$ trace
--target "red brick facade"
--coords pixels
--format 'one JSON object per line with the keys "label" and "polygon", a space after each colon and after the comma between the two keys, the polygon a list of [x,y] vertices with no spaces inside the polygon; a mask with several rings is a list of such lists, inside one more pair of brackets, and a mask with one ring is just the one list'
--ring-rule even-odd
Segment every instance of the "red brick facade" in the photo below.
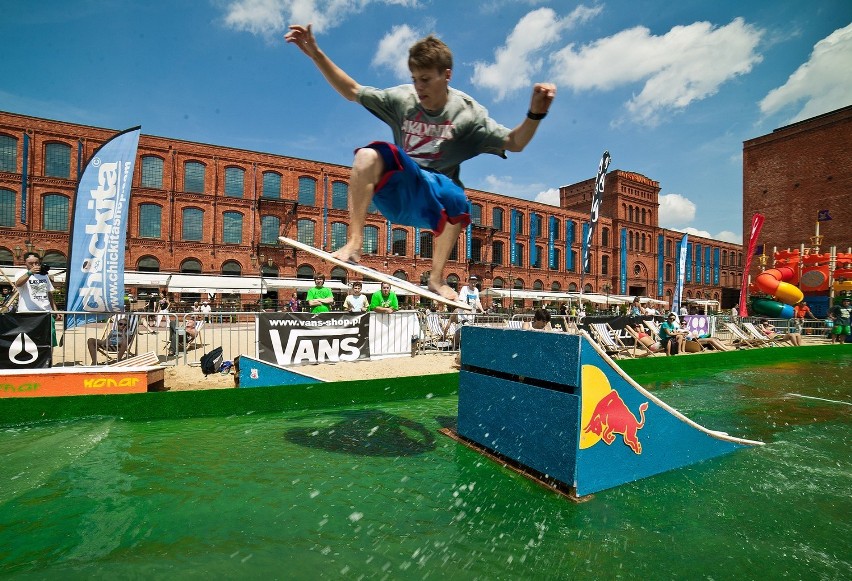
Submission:
{"label": "red brick facade", "polygon": [[[830,246],[837,246],[838,252],[846,252],[852,239],[852,118],[852,105],[817,117],[777,129],[770,134],[743,142],[743,223],[744,243],[748,241],[752,217],[757,212],[764,214],[765,220],[759,239],[769,255],[774,247],[780,249],[799,248],[801,244],[811,248],[819,211],[826,210],[832,219],[819,222],[819,234],[823,237],[820,244],[821,252],[827,252]],[[759,265],[755,265],[752,272],[756,273]]]}
{"label": "red brick facade", "polygon": [[[318,271],[329,273],[327,265],[310,256],[277,245],[261,243],[261,218],[274,215],[280,221],[282,234],[297,238],[297,223],[307,220],[314,224],[313,244],[331,250],[333,224],[347,225],[348,211],[331,207],[334,182],[348,184],[350,167],[142,134],[135,169],[126,256],[127,270],[137,270],[141,259],[156,259],[161,271],[180,272],[188,259],[198,260],[204,273],[220,275],[225,267],[238,268],[243,276],[257,276],[265,265],[264,275],[292,278]],[[464,233],[443,274],[452,283],[475,273],[483,280],[482,288],[507,287],[548,290],[575,290],[579,287],[583,223],[588,220],[592,180],[560,188],[561,208],[477,190],[467,190],[474,209],[470,261],[466,257],[467,241]],[[73,200],[78,170],[98,147],[116,131],[0,112],[0,137],[16,148],[14,171],[0,171],[0,189],[14,194],[16,216],[0,225],[0,262],[21,264],[18,254],[30,244],[46,252],[58,265],[67,254],[68,232],[44,230],[43,201],[46,195],[59,194]],[[583,279],[589,291],[620,294],[621,232],[625,228],[628,240],[626,293],[669,299],[674,289],[674,253],[682,234],[658,227],[659,183],[636,173],[614,170],[607,177],[603,205],[592,245],[592,267]],[[394,233],[406,232],[406,242],[388,249],[388,224],[380,214],[371,214],[366,223],[379,231],[377,252],[363,256],[364,264],[415,281],[424,279],[432,266],[427,244],[415,255],[415,229],[392,224]],[[734,291],[740,286],[742,249],[736,245],[713,240],[689,237],[691,241],[716,250],[721,262],[718,284],[711,279],[686,285],[684,297],[723,299],[723,289]],[[45,152],[48,143],[63,143],[70,148],[70,172],[66,178],[45,177]],[[139,206],[150,203],[161,208],[161,236],[141,237]],[[182,213],[187,207],[203,211],[202,241],[184,241]],[[148,156],[162,160],[162,187],[143,187],[142,160]],[[223,213],[236,212],[242,216],[241,243],[223,244]],[[23,155],[23,134],[29,135],[27,221],[20,223]],[[186,192],[186,163],[199,163],[204,169],[203,193]],[[522,216],[517,241],[521,265],[509,265],[512,209]],[[240,197],[225,195],[227,168],[240,168],[244,179]],[[539,266],[530,266],[530,218],[534,214],[541,218],[542,228],[534,243],[539,249]],[[549,217],[557,218],[557,268],[548,268]],[[300,178],[309,178],[317,184],[315,204],[298,204]],[[281,177],[280,198],[263,196],[263,174],[270,172]],[[566,268],[566,223],[574,222],[573,269]],[[657,292],[659,238],[663,240],[663,289]],[[502,212],[502,225],[493,222]]]}

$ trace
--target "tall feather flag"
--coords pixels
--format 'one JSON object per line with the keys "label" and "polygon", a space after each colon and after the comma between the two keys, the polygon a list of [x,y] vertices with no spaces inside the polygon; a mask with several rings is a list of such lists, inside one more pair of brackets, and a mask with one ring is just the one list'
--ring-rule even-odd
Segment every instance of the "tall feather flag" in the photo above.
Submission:
{"label": "tall feather flag", "polygon": [[595,227],[599,217],[599,211],[602,201],[604,190],[604,178],[611,161],[611,157],[608,151],[605,151],[600,161],[595,183],[595,190],[593,195],[589,227],[586,233],[586,237],[583,248],[583,273],[589,270],[590,264],[590,249]]}
{"label": "tall feather flag", "polygon": [[688,234],[685,233],[680,241],[678,249],[678,261],[677,280],[672,303],[672,312],[678,313],[680,309],[686,272],[686,263],[688,239]]}
{"label": "tall feather flag", "polygon": [[740,298],[738,309],[741,317],[747,316],[747,300],[749,276],[750,267],[761,228],[764,222],[764,216],[759,213],[755,213],[752,219],[751,229],[743,272],[743,278],[741,287]]}
{"label": "tall feather flag", "polygon": [[[125,243],[132,182],[141,127],[135,127],[119,133],[98,148],[91,156],[78,182],[69,245],[69,269],[67,277],[67,307],[69,311],[80,311],[88,313],[122,312],[124,304]],[[64,328],[70,329],[91,319],[91,315],[68,315]]]}

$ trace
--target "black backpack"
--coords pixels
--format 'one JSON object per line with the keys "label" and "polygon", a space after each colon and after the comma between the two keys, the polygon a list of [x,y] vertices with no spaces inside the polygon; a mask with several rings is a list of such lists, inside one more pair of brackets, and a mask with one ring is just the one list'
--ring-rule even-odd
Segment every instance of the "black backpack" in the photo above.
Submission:
{"label": "black backpack", "polygon": [[223,361],[223,351],[222,347],[217,347],[202,356],[200,360],[201,370],[205,376],[217,373]]}

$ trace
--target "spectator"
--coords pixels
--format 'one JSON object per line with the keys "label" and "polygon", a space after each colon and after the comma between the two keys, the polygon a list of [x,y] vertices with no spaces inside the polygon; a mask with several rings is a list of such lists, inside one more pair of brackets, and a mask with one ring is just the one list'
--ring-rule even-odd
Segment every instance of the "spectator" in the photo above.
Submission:
{"label": "spectator", "polygon": [[288,302],[288,307],[291,312],[299,312],[300,308],[299,307],[299,301],[295,292],[293,292]]}
{"label": "spectator", "polygon": [[97,351],[99,348],[109,351],[116,351],[118,360],[122,359],[126,352],[129,341],[128,330],[128,322],[126,318],[117,321],[116,327],[110,331],[106,338],[102,339],[91,338],[87,339],[87,345],[91,360],[92,365],[97,365]]}
{"label": "spectator", "polygon": [[200,308],[200,311],[203,317],[204,322],[209,322],[210,318],[210,314],[212,309],[209,301],[203,301]]}
{"label": "spectator", "polygon": [[830,312],[833,318],[832,339],[832,343],[845,343],[846,338],[850,335],[852,320],[852,302],[849,297],[844,297],[839,305],[834,305]]}
{"label": "spectator", "polygon": [[550,312],[545,309],[537,309],[534,313],[533,319],[531,322],[525,321],[523,324],[523,329],[530,330],[549,331],[553,331],[553,329],[550,322],[551,318]]}
{"label": "spectator", "polygon": [[809,317],[812,319],[816,320],[816,318],[811,311],[805,300],[794,306],[794,318],[798,333],[804,333],[804,327],[805,319]]}
{"label": "spectator", "polygon": [[780,336],[775,330],[775,327],[766,319],[761,319],[758,328],[764,335],[771,339],[778,339],[791,342],[795,346],[801,346],[801,335],[798,333],[788,333]]}
{"label": "spectator", "polygon": [[677,319],[675,313],[669,313],[665,322],[660,325],[660,341],[662,346],[665,350],[667,355],[676,355],[682,349],[685,338],[685,332],[681,330],[677,324]]}
{"label": "spectator", "polygon": [[[34,252],[28,252],[23,256],[27,270],[19,277],[15,283],[19,290],[18,312],[49,312],[57,310],[53,295],[54,288],[46,272],[42,267],[40,256]],[[58,314],[56,318],[62,318]]]}
{"label": "spectator", "polygon": [[308,290],[307,295],[307,303],[311,310],[314,314],[318,313],[329,312],[334,299],[331,290],[324,286],[325,280],[325,275],[318,273],[315,277],[315,286]]}
{"label": "spectator", "polygon": [[168,313],[169,315],[170,302],[167,297],[165,292],[162,292],[157,304],[157,311],[156,326],[158,329],[165,320],[167,328],[169,325],[169,320]]}
{"label": "spectator", "polygon": [[343,310],[354,313],[362,313],[367,311],[369,305],[366,296],[362,294],[362,283],[359,281],[355,281],[352,285],[351,293],[344,299]]}
{"label": "spectator", "polygon": [[373,294],[371,298],[369,309],[378,313],[393,313],[399,309],[397,297],[395,293],[391,291],[391,284],[383,282],[381,285],[381,289]]}
{"label": "spectator", "polygon": [[171,340],[168,353],[169,356],[175,356],[178,349],[186,350],[187,346],[196,339],[198,332],[196,321],[192,318],[188,318],[183,329],[178,329],[175,321],[170,321],[170,334]]}

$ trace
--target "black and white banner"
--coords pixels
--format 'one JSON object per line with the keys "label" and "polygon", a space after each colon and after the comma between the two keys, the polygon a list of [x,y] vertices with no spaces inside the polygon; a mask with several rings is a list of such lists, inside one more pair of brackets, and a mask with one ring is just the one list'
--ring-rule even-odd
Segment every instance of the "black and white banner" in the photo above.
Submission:
{"label": "black and white banner", "polygon": [[52,338],[51,317],[49,313],[38,314],[34,313],[25,314],[6,314],[0,315],[0,369],[16,369],[49,368],[52,363]]}
{"label": "black and white banner", "polygon": [[258,358],[263,361],[283,366],[328,362],[351,361],[370,358],[369,325],[370,318],[368,313],[265,313],[258,316]]}

